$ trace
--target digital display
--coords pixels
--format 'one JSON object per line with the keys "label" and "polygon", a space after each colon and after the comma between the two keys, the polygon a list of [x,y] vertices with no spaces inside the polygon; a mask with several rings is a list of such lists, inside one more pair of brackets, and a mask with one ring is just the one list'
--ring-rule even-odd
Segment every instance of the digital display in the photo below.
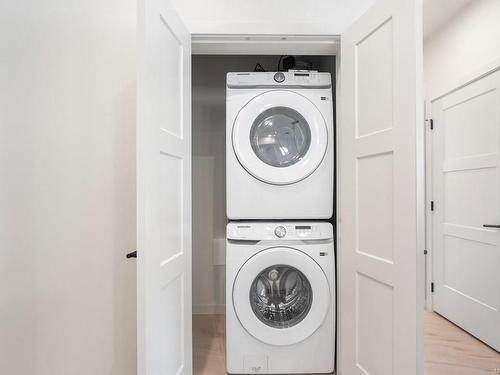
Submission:
{"label": "digital display", "polygon": [[310,75],[307,73],[294,73],[294,76],[304,76],[308,77]]}
{"label": "digital display", "polygon": [[310,230],[311,228],[311,226],[295,226],[295,229],[298,230]]}

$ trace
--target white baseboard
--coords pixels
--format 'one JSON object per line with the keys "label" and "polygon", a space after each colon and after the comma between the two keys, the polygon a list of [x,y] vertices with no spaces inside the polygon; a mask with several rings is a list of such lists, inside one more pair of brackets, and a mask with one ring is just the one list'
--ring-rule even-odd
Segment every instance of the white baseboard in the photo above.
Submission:
{"label": "white baseboard", "polygon": [[192,312],[193,310],[193,314],[201,315],[206,314],[225,314],[225,305],[193,305]]}

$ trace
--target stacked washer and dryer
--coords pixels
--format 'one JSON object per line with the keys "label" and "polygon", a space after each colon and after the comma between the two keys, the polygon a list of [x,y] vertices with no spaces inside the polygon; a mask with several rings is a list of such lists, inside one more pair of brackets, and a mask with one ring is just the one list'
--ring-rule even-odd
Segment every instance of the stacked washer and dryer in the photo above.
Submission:
{"label": "stacked washer and dryer", "polygon": [[334,369],[335,358],[335,259],[333,229],[329,220],[333,215],[334,161],[332,83],[330,74],[310,71],[227,73],[226,129],[226,202],[228,218],[226,256],[226,369],[231,374],[269,373],[274,374],[332,373]]}

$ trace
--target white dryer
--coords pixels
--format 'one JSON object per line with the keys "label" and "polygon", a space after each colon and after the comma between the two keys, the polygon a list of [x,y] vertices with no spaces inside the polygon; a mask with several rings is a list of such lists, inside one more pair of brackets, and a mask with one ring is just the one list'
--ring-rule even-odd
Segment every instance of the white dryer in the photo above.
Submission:
{"label": "white dryer", "polygon": [[226,286],[226,367],[229,374],[251,374],[258,373],[279,374],[330,373],[334,370],[335,350],[335,277],[333,233],[331,224],[324,222],[235,222],[227,224]]}
{"label": "white dryer", "polygon": [[330,73],[313,72],[258,72],[254,73],[227,73],[226,128],[226,181],[227,213],[228,219],[326,219],[332,217],[333,207],[334,161],[332,86]]}

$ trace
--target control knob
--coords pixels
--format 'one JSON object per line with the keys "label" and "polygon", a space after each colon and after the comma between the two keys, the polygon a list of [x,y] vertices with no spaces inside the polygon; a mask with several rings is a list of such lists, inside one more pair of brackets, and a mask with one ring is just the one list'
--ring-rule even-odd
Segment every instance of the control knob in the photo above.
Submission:
{"label": "control knob", "polygon": [[279,83],[280,83],[284,82],[285,78],[285,77],[284,73],[280,72],[276,72],[274,76],[274,80]]}
{"label": "control knob", "polygon": [[274,231],[275,235],[279,238],[283,238],[286,234],[286,230],[285,227],[281,226],[277,226]]}

